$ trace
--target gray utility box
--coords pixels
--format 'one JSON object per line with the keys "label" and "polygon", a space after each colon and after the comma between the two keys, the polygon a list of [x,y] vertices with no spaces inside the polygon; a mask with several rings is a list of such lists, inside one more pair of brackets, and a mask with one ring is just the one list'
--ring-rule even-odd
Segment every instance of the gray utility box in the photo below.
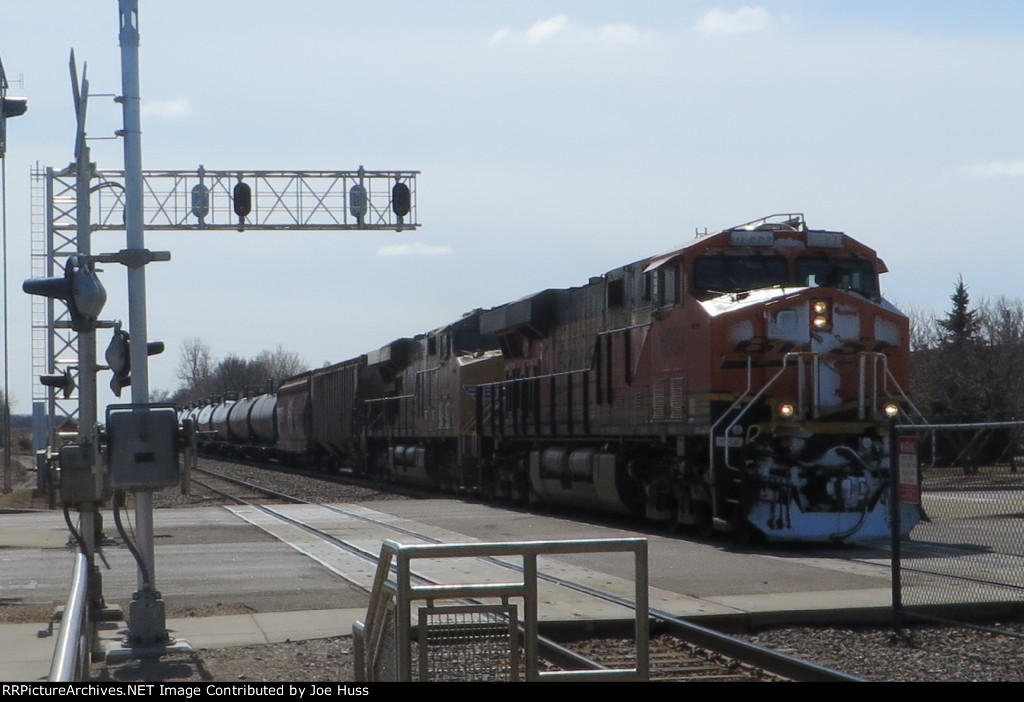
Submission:
{"label": "gray utility box", "polygon": [[172,405],[144,404],[140,405],[112,405],[107,408],[107,442],[108,468],[112,488],[132,491],[156,489],[176,485],[180,480],[178,449],[178,424],[177,413]]}

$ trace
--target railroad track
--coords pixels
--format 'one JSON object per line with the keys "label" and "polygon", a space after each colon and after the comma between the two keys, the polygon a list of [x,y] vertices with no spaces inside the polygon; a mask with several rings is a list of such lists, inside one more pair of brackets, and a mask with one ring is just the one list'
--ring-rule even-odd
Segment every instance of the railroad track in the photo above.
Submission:
{"label": "railroad track", "polygon": [[[669,681],[778,681],[782,680],[815,681],[831,680],[850,681],[854,678],[678,620],[666,613],[652,611],[652,631],[664,632],[650,638],[650,679]],[[255,484],[210,471],[202,471],[204,487],[242,507],[235,513],[268,531],[299,528],[308,535],[313,535],[343,555],[335,572],[348,578],[347,573],[365,571],[367,566],[353,567],[351,559],[376,564],[378,554],[336,535],[335,526],[347,520],[389,531],[395,540],[406,542],[413,540],[429,543],[443,543],[437,536],[417,530],[414,523],[396,524],[394,519],[376,518],[373,510],[314,504]],[[565,669],[631,667],[628,659],[636,654],[631,641],[591,636],[565,645],[546,639],[539,642],[540,654],[550,666]],[[542,579],[552,585],[632,608],[632,602],[555,575],[543,574]],[[313,505],[320,514],[319,519],[291,516],[279,505],[296,503]],[[490,564],[505,568],[517,567],[494,559]],[[325,523],[332,525],[331,534],[321,528]],[[371,583],[352,581],[368,590]],[[336,568],[317,558],[331,569]]]}
{"label": "railroad track", "polygon": [[[777,674],[725,654],[699,646],[669,634],[660,634],[651,637],[649,644],[649,680],[653,682],[789,682],[801,679]],[[635,665],[635,643],[630,639],[604,638],[590,638],[584,640],[564,643],[565,647],[575,650],[595,664],[603,668],[616,669],[632,669]]]}
{"label": "railroad track", "polygon": [[279,503],[305,503],[305,500],[242,479],[206,469],[196,468],[192,471],[191,483],[210,493],[217,499],[240,505],[249,504],[249,505]]}

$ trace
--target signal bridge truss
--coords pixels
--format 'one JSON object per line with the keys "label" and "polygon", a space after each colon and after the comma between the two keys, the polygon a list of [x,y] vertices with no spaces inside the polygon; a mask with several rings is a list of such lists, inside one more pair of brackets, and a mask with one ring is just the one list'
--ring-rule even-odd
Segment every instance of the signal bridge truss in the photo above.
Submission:
{"label": "signal bridge truss", "polygon": [[[262,230],[405,230],[417,228],[415,186],[416,171],[367,171],[361,168],[354,171],[252,171],[206,170],[201,166],[195,171],[143,171],[144,205],[144,226],[146,230],[236,230],[240,228]],[[125,200],[123,171],[94,171],[93,230],[123,229]],[[54,227],[61,228],[74,227],[75,171],[73,167],[66,172],[53,172]],[[235,209],[234,189],[238,183],[245,183],[251,190],[251,209],[241,220]],[[403,208],[394,196],[395,185],[405,185],[408,200]],[[63,210],[59,205],[70,200],[70,210]]]}
{"label": "signal bridge truss", "polygon": [[[153,231],[308,230],[337,231],[386,230],[401,231],[418,229],[416,186],[418,171],[400,170],[295,171],[209,170],[200,165],[197,170],[143,170],[144,229]],[[63,170],[35,167],[32,174],[32,278],[59,276],[65,257],[78,253],[77,165],[73,163]],[[67,310],[50,299],[32,296],[33,412],[49,417],[49,435],[77,414],[77,397],[60,398],[39,382],[40,375],[64,372],[68,367],[77,377],[77,335],[71,330]],[[89,174],[91,231],[125,230],[125,171],[93,169]]]}

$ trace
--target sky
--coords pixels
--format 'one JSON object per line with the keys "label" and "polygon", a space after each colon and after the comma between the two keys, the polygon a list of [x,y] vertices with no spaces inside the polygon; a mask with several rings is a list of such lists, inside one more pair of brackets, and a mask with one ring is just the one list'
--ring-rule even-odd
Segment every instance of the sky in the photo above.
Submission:
{"label": "sky", "polygon": [[[343,360],[451,322],[470,310],[498,305],[547,288],[569,287],[690,240],[697,231],[714,231],[777,212],[803,212],[810,227],[843,231],[878,250],[890,270],[881,280],[885,297],[907,310],[944,312],[960,275],[974,300],[1024,297],[1021,269],[1024,169],[1024,4],[1008,0],[766,0],[758,3],[679,0],[519,0],[515,2],[294,0],[256,5],[240,0],[139,0],[143,169],[352,170],[417,170],[418,230],[401,232],[150,232],[145,246],[171,252],[172,260],[146,268],[149,339],[165,341],[167,352],[150,360],[150,390],[174,390],[182,341],[198,337],[218,359],[283,348],[314,367]],[[117,0],[1,1],[0,52],[11,86],[8,94],[28,97],[29,112],[8,122],[6,241],[10,394],[15,414],[32,411],[30,302],[20,285],[30,274],[30,174],[33,167],[63,167],[74,160],[75,121],[68,64],[70,50],[87,66],[91,92],[87,127],[93,159],[99,169],[123,169],[120,107],[112,100],[121,87]],[[124,271],[114,263],[101,274],[109,296],[102,318],[128,320]],[[124,249],[124,234],[96,234],[93,251]],[[101,391],[100,404],[122,401]],[[101,356],[108,332],[97,333]]]}

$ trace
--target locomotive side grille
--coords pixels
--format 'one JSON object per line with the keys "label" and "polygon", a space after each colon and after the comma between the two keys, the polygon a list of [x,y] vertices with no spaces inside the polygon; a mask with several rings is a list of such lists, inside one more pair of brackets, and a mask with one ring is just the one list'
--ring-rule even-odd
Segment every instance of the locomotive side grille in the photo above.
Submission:
{"label": "locomotive side grille", "polygon": [[651,391],[651,419],[655,421],[676,420],[684,419],[686,415],[685,377],[680,376],[668,378],[656,378],[652,380]]}
{"label": "locomotive side grille", "polygon": [[664,378],[660,378],[652,380],[652,420],[662,420],[666,419],[666,383]]}
{"label": "locomotive side grille", "polygon": [[677,420],[685,419],[685,378],[681,377],[674,377],[670,379],[670,394],[669,401],[670,419]]}

